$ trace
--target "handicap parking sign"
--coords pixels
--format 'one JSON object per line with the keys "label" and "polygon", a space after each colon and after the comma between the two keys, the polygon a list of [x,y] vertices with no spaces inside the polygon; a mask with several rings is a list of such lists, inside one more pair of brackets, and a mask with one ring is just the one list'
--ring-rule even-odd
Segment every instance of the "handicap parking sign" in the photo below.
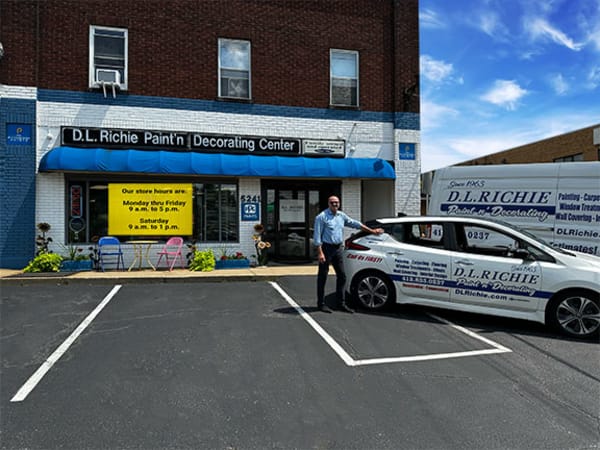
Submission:
{"label": "handicap parking sign", "polygon": [[242,203],[242,209],[241,207],[242,215],[242,221],[259,221],[259,202],[251,202],[249,203]]}

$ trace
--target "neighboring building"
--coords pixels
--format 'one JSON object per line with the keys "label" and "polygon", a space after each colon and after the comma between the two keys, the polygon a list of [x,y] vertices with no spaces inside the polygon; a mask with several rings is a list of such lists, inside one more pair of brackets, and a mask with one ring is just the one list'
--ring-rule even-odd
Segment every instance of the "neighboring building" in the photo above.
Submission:
{"label": "neighboring building", "polygon": [[[499,164],[515,164],[564,162],[581,161],[600,161],[600,124],[599,124],[517,147],[459,163],[455,166]],[[435,170],[422,174],[421,213],[426,214],[428,201],[430,197],[432,180],[435,175]]]}
{"label": "neighboring building", "polygon": [[[313,217],[327,206],[327,196],[337,193],[347,214],[363,220],[398,212],[419,213],[420,154],[418,0],[309,0],[305,1],[265,0],[156,0],[142,3],[105,0],[0,0],[0,38],[4,53],[0,62],[0,174],[2,181],[2,216],[0,220],[0,267],[22,268],[35,253],[36,223],[48,222],[57,252],[64,243],[86,244],[109,232],[124,241],[163,239],[174,234],[216,251],[255,253],[252,237],[256,223],[264,224],[272,259],[284,261],[313,259],[311,240]],[[126,262],[131,261],[133,248],[126,246]]]}
{"label": "neighboring building", "polygon": [[517,164],[551,162],[590,161],[600,161],[600,124],[598,124],[574,131],[517,147],[456,164],[461,165],[506,164]]}

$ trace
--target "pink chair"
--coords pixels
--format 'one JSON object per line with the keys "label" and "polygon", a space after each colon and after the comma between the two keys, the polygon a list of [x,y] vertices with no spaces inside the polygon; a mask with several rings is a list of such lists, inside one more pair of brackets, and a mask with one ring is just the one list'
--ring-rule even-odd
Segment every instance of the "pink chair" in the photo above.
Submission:
{"label": "pink chair", "polygon": [[[166,264],[168,265],[171,272],[178,258],[180,260],[182,270],[185,266],[183,261],[182,254],[183,238],[179,237],[170,237],[161,251],[158,252],[159,258],[156,267],[158,268],[162,258],[165,257]],[[169,266],[169,258],[173,258]]]}

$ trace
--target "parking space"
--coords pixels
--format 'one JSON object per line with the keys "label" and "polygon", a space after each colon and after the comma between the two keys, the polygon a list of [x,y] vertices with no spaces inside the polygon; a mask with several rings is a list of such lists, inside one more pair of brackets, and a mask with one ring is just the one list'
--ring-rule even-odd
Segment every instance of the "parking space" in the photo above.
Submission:
{"label": "parking space", "polygon": [[[2,286],[2,359],[1,410],[2,448],[399,448],[557,448],[582,447],[597,442],[597,411],[591,398],[598,390],[600,379],[594,380],[592,365],[587,371],[574,371],[577,361],[557,362],[552,353],[571,345],[574,354],[589,359],[599,346],[526,335],[525,329],[494,331],[492,323],[461,323],[465,331],[453,325],[459,317],[433,317],[434,311],[403,307],[385,314],[321,314],[314,306],[314,277],[291,277],[272,282],[124,284],[22,402],[10,402],[20,387],[114,289],[107,285],[58,285]],[[494,344],[509,347],[513,352],[404,360],[398,358],[496,350]],[[334,346],[306,320],[304,313],[328,335]],[[336,344],[349,356],[346,362],[335,349]],[[492,440],[480,430],[495,430]],[[384,358],[394,360],[359,364]]]}
{"label": "parking space", "polygon": [[509,352],[510,349],[430,312],[424,312],[397,314],[368,314],[350,315],[342,313],[341,317],[331,318],[318,314],[323,319],[324,325],[316,321],[306,312],[313,307],[301,307],[277,282],[270,283],[295,310],[306,320],[308,324],[338,355],[349,366],[396,363],[488,355]]}

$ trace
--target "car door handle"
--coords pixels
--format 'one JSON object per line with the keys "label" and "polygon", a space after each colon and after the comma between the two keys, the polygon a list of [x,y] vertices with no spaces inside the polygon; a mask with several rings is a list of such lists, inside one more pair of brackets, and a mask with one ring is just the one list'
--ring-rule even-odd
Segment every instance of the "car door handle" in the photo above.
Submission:
{"label": "car door handle", "polygon": [[391,255],[402,255],[405,253],[397,251],[392,251],[394,252],[386,252],[386,254]]}
{"label": "car door handle", "polygon": [[458,264],[469,266],[472,266],[473,264],[474,263],[468,260],[459,260],[455,262]]}

